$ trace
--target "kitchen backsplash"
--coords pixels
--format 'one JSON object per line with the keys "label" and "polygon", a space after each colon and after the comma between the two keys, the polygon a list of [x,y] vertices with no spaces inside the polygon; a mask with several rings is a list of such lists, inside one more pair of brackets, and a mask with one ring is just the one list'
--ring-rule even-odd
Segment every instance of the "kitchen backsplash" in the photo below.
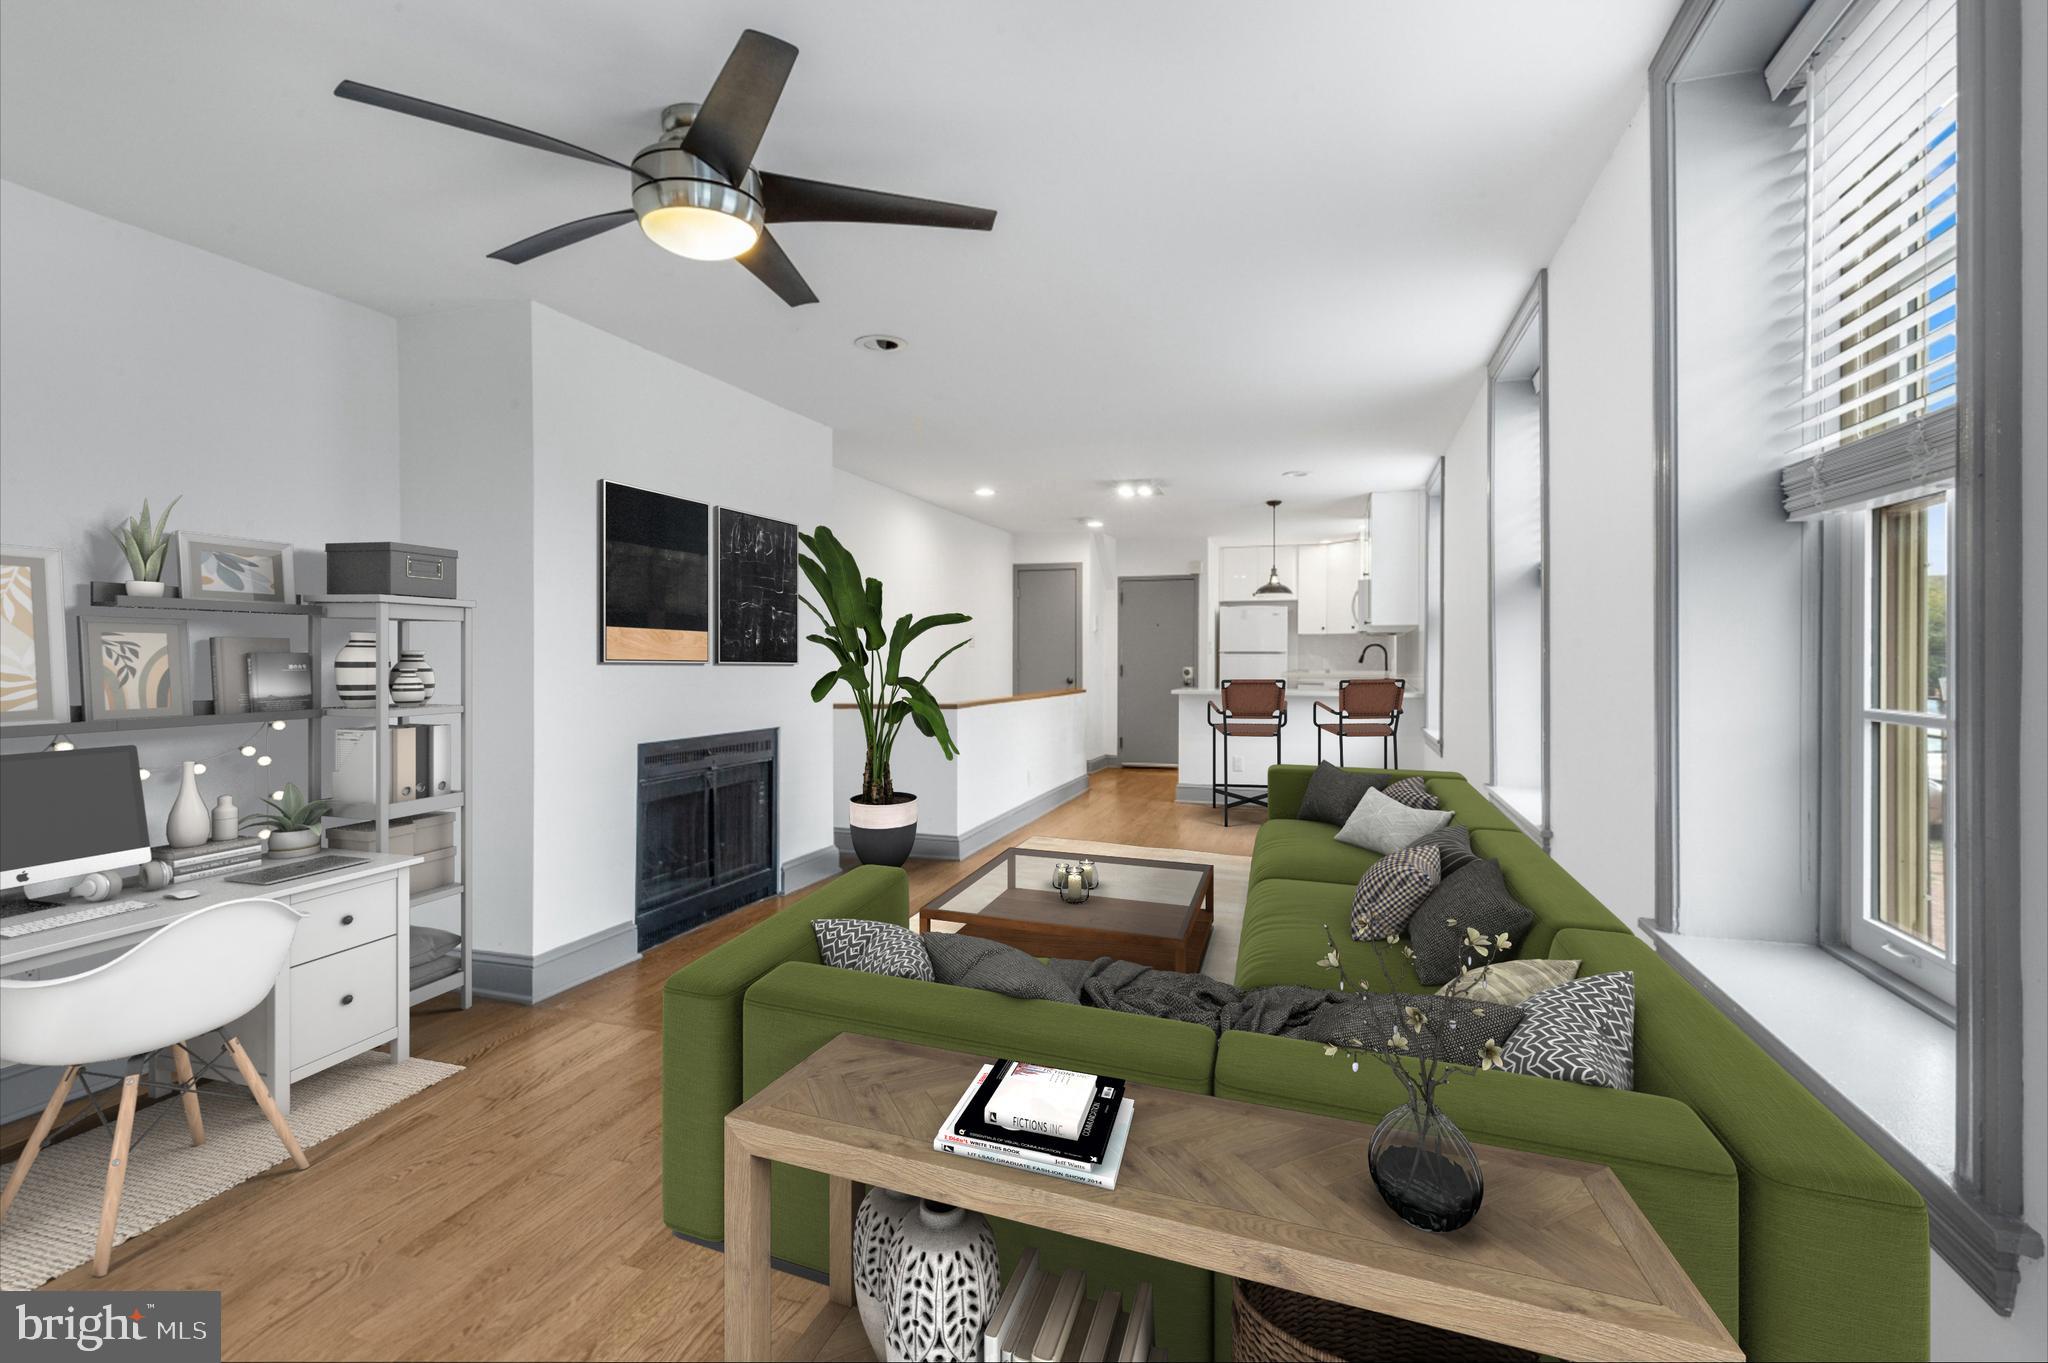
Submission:
{"label": "kitchen backsplash", "polygon": [[1400,670],[1404,665],[1400,648],[1401,635],[1295,635],[1290,671],[1341,674],[1356,673],[1360,668],[1358,659],[1361,648],[1370,643],[1386,644],[1390,663],[1382,664],[1381,654],[1376,648],[1365,666],[1367,670]]}

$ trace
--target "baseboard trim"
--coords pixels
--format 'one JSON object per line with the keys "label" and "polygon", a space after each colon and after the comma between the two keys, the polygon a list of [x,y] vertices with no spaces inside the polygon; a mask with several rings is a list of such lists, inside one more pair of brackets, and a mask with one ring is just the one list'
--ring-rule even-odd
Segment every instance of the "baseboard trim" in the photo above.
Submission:
{"label": "baseboard trim", "polygon": [[[771,1256],[771,1266],[777,1271],[821,1284],[829,1284],[829,1274],[777,1256]],[[671,1233],[678,1239],[723,1254],[725,1249],[722,1240],[699,1237],[671,1228]]]}
{"label": "baseboard trim", "polygon": [[639,959],[636,925],[630,921],[603,929],[534,956],[483,950],[473,951],[474,992],[487,998],[532,1005]]}
{"label": "baseboard trim", "polygon": [[[1020,804],[972,829],[958,835],[916,834],[911,854],[913,858],[958,861],[972,855],[1036,819],[1087,792],[1088,779],[1085,774]],[[835,846],[844,859],[852,854],[851,829],[839,827],[834,830]]]}
{"label": "baseboard trim", "polygon": [[1089,758],[1086,764],[1086,771],[1090,774],[1109,768],[1119,767],[1123,764],[1118,756],[1111,754],[1105,754],[1100,756]]}
{"label": "baseboard trim", "polygon": [[826,846],[801,855],[783,863],[782,870],[782,891],[786,894],[802,889],[838,873],[841,868],[840,852],[836,846]]}

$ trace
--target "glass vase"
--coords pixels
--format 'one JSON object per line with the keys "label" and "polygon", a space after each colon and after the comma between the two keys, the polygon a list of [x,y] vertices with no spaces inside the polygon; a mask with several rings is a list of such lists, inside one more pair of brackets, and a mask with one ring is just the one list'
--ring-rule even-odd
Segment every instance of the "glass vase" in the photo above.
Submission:
{"label": "glass vase", "polygon": [[1475,1151],[1452,1120],[1440,1110],[1419,1102],[1392,1109],[1379,1121],[1370,1144],[1368,1158],[1374,1184],[1391,1209],[1410,1225],[1433,1232],[1453,1231],[1467,1224],[1478,1211],[1483,1195],[1483,1179]]}

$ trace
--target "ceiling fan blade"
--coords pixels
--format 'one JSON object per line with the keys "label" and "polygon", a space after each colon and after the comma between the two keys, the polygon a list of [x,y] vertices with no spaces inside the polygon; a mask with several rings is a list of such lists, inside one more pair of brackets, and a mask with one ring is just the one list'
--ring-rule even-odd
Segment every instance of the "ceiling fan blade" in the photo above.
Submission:
{"label": "ceiling fan blade", "polygon": [[911,225],[987,231],[993,227],[997,211],[982,208],[821,182],[762,171],[760,175],[766,220],[771,223],[803,221],[835,221]]}
{"label": "ceiling fan blade", "polygon": [[547,229],[491,253],[488,258],[500,260],[517,265],[537,257],[580,242],[635,220],[637,215],[631,208],[583,218]]}
{"label": "ceiling fan blade", "polygon": [[817,302],[818,298],[772,236],[764,229],[755,245],[737,258],[738,262],[790,306],[795,307]]}
{"label": "ceiling fan blade", "polygon": [[336,96],[530,147],[628,171],[631,167],[612,158],[547,135],[429,101],[396,93],[344,79],[333,89]]}
{"label": "ceiling fan blade", "polygon": [[710,164],[736,186],[748,170],[798,54],[796,46],[751,29],[744,31],[709,92],[681,144],[684,150]]}

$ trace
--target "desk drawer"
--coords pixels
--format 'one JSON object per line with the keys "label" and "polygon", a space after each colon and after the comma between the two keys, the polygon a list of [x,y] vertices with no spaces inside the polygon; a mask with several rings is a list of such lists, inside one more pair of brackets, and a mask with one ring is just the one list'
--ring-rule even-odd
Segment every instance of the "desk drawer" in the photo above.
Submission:
{"label": "desk drawer", "polygon": [[291,905],[307,914],[296,932],[291,957],[294,967],[397,933],[397,880],[388,876],[367,884],[353,885],[290,899]]}
{"label": "desk drawer", "polygon": [[397,1026],[397,938],[388,937],[295,967],[291,971],[291,1051],[294,1065],[303,1065]]}

